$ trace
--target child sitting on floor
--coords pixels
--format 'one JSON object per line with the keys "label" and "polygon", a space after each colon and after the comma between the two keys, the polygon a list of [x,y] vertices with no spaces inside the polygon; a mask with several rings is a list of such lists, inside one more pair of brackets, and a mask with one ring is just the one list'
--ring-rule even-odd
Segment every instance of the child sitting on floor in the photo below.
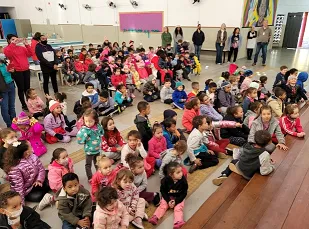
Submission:
{"label": "child sitting on floor", "polygon": [[181,131],[182,130],[177,130],[176,125],[176,120],[170,117],[163,120],[165,121],[162,122],[163,130],[163,136],[165,137],[167,144],[167,149],[173,148],[174,146],[180,139],[185,140],[187,140]]}
{"label": "child sitting on floor", "polygon": [[165,213],[169,208],[174,209],[174,223],[173,228],[181,228],[185,223],[183,216],[184,201],[187,195],[188,189],[188,184],[186,179],[183,174],[181,165],[176,162],[171,162],[164,167],[164,173],[165,177],[161,180],[161,184],[160,191],[163,197],[160,203],[160,205],[156,210],[152,217],[148,220],[151,224],[156,225],[158,224],[158,220],[163,217]]}
{"label": "child sitting on floor", "polygon": [[189,101],[185,103],[185,109],[182,118],[182,124],[185,128],[187,132],[191,132],[193,128],[192,123],[193,118],[199,115],[200,115],[200,101],[198,98],[194,98]]}
{"label": "child sitting on floor", "polygon": [[39,119],[37,118],[44,116],[43,111],[44,113],[44,103],[40,97],[37,94],[35,90],[36,89],[31,88],[27,90],[26,94],[27,102],[27,106],[30,113],[35,119]]}
{"label": "child sitting on floor", "polygon": [[230,74],[227,70],[226,72],[222,72],[221,77],[220,76],[218,83],[217,81],[217,86],[220,88],[223,82],[227,82],[229,80]]}
{"label": "child sitting on floor", "polygon": [[164,84],[165,85],[161,88],[160,93],[161,102],[166,103],[164,104],[169,104],[173,103],[172,95],[174,91],[171,87],[171,79],[167,78],[166,77]]}
{"label": "child sitting on floor", "polygon": [[244,116],[245,117],[243,123],[245,125],[250,128],[252,124],[252,123],[257,116],[258,116],[260,112],[260,108],[262,107],[262,103],[260,101],[256,101],[250,104],[249,109]]}
{"label": "child sitting on floor", "polygon": [[198,97],[200,101],[200,114],[202,115],[206,115],[210,117],[213,121],[219,121],[223,119],[222,115],[217,112],[213,107],[211,103],[211,101],[209,97],[204,93],[199,93]]}
{"label": "child sitting on floor", "polygon": [[60,219],[61,219],[63,223],[62,228],[75,228],[78,226],[82,228],[90,228],[91,223],[90,219],[92,215],[92,204],[91,197],[89,191],[84,188],[84,187],[80,185],[78,176],[74,173],[68,173],[62,177],[63,188],[57,192],[56,196],[57,196],[56,200],[58,201],[58,215]]}
{"label": "child sitting on floor", "polygon": [[222,83],[221,88],[218,89],[216,93],[217,93],[214,103],[214,107],[223,115],[224,115],[227,113],[227,109],[230,107],[235,106],[235,101],[234,97],[231,93],[231,84],[227,81],[226,81]]}
{"label": "child sitting on floor", "polygon": [[273,85],[273,89],[274,88],[278,86],[286,85],[286,83],[285,76],[288,70],[288,67],[286,66],[282,66],[280,67],[280,71],[277,75],[275,81]]}
{"label": "child sitting on floor", "polygon": [[251,87],[247,89],[245,93],[246,95],[245,97],[242,105],[244,114],[248,111],[250,104],[254,102],[257,97],[257,89],[252,87]]}
{"label": "child sitting on floor", "polygon": [[140,157],[133,154],[128,154],[126,157],[126,161],[128,164],[130,169],[134,176],[134,184],[137,188],[139,193],[139,197],[145,199],[148,203],[153,202],[154,206],[158,206],[160,202],[160,195],[159,193],[149,192],[146,191],[147,187],[147,182],[148,184],[147,178],[146,171],[145,173],[143,158]]}
{"label": "child sitting on floor", "polygon": [[83,81],[85,84],[88,83],[92,83],[94,85],[94,89],[99,89],[100,87],[100,83],[97,78],[96,75],[95,70],[97,66],[94,64],[90,64],[88,68],[88,70],[85,74]]}
{"label": "child sitting on floor", "polygon": [[111,77],[111,81],[112,85],[116,88],[117,86],[121,84],[122,85],[126,85],[126,79],[125,75],[121,74],[121,70],[120,68],[116,68],[114,69],[114,73]]}
{"label": "child sitting on floor", "polygon": [[188,99],[186,100],[189,100],[194,97],[197,97],[197,95],[199,92],[199,83],[197,82],[192,82],[191,87],[192,85],[192,90],[188,95]]}
{"label": "child sitting on floor", "polygon": [[245,78],[242,83],[240,88],[240,92],[242,93],[248,89],[250,84],[252,81],[253,76],[253,72],[250,70],[246,70],[244,74]]}
{"label": "child sitting on floor", "polygon": [[108,91],[104,90],[105,91],[100,92],[99,97],[99,103],[96,109],[100,117],[101,116],[111,116],[116,113],[118,112],[118,106],[115,102],[113,98],[109,96]]}
{"label": "child sitting on floor", "polygon": [[217,90],[217,84],[213,82],[210,82],[208,88],[205,92],[208,97],[209,95],[211,105],[214,106],[215,96],[215,94]]}
{"label": "child sitting on floor", "polygon": [[125,86],[126,85],[121,84],[117,86],[115,96],[114,98],[116,103],[118,104],[120,111],[120,112],[124,111],[127,107],[132,106],[133,100],[132,96],[131,98],[130,96]]}
{"label": "child sitting on floor", "polygon": [[163,131],[162,127],[159,123],[155,123],[153,126],[152,130],[153,132],[153,137],[149,140],[148,145],[148,156],[156,159],[156,164],[157,168],[159,168],[162,162],[160,158],[162,152],[166,150],[167,148],[167,143],[165,137],[163,137]]}
{"label": "child sitting on floor", "polygon": [[177,107],[177,108],[182,110],[184,109],[184,105],[188,97],[187,96],[186,92],[184,90],[184,86],[182,82],[177,82],[175,88],[175,90],[172,95],[173,103],[173,105]]}
{"label": "child sitting on floor", "polygon": [[288,82],[285,88],[287,95],[287,102],[290,103],[297,103],[302,100],[304,100],[308,102],[308,99],[306,95],[300,87],[300,86],[296,84],[297,80],[297,76],[296,76],[293,75],[288,77]]}
{"label": "child sitting on floor", "polygon": [[106,229],[104,228],[113,229],[119,229],[119,228],[123,229],[129,227],[129,213],[124,205],[119,199],[116,189],[109,187],[103,187],[97,194],[97,204],[95,212],[94,211],[93,222],[94,228],[99,229]]}
{"label": "child sitting on floor", "polygon": [[85,91],[83,91],[82,95],[83,97],[87,97],[89,98],[93,108],[97,108],[99,104],[99,97],[98,92],[94,89],[94,85],[91,83],[86,83],[85,86]]}
{"label": "child sitting on floor", "polygon": [[267,101],[267,105],[271,107],[272,113],[273,116],[278,119],[281,117],[282,117],[284,111],[285,101],[287,95],[285,90],[280,87],[275,87],[274,90],[274,95],[271,96]]}
{"label": "child sitting on floor", "polygon": [[297,105],[298,104],[290,104],[286,106],[285,111],[285,115],[282,117],[281,117],[279,121],[282,133],[285,135],[288,134],[294,136],[298,136],[296,137],[302,138],[306,135],[304,131],[303,130],[299,116],[299,109]]}

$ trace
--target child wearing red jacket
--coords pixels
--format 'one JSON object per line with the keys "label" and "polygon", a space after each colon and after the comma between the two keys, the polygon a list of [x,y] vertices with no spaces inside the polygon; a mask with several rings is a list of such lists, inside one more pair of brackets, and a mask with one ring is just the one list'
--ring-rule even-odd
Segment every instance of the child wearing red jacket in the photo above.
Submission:
{"label": "child wearing red jacket", "polygon": [[76,72],[79,76],[79,78],[82,82],[85,74],[84,66],[82,62],[80,61],[78,56],[76,54],[74,57],[74,65]]}
{"label": "child wearing red jacket", "polygon": [[285,135],[287,134],[301,138],[305,136],[305,132],[304,132],[300,121],[299,114],[299,109],[297,105],[298,104],[290,104],[286,106],[285,111],[285,116],[281,117],[279,121],[280,126],[283,134]]}
{"label": "child wearing red jacket", "polygon": [[193,118],[200,115],[200,102],[198,98],[193,98],[195,99],[192,99],[185,104],[185,108],[182,119],[182,124],[186,129],[189,132],[191,132],[193,128],[193,126],[192,122]]}
{"label": "child wearing red jacket", "polygon": [[150,157],[154,157],[156,160],[156,164],[157,168],[160,168],[162,162],[161,157],[161,153],[167,149],[167,142],[164,136],[163,135],[163,130],[162,126],[158,123],[154,123],[152,131],[153,131],[153,137],[149,140],[148,145],[148,156]]}
{"label": "child wearing red jacket", "polygon": [[91,55],[90,54],[86,54],[85,56],[85,60],[83,65],[84,67],[84,71],[88,71],[88,68],[90,64],[93,64],[93,62],[91,58]]}
{"label": "child wearing red jacket", "polygon": [[114,120],[109,116],[107,116],[102,119],[101,124],[103,128],[104,132],[104,134],[101,139],[102,141],[102,149],[107,157],[114,160],[117,160],[121,158],[121,152],[122,148],[126,143],[121,136],[119,131],[118,130],[115,126]]}
{"label": "child wearing red jacket", "polygon": [[126,79],[125,75],[122,75],[121,73],[121,69],[119,68],[114,68],[114,73],[111,78],[112,85],[116,88],[118,85],[123,84],[121,85],[126,85]]}

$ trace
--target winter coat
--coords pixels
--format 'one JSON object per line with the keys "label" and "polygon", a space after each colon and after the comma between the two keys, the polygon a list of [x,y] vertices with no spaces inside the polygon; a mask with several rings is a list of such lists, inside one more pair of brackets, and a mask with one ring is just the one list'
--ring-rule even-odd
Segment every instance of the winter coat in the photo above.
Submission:
{"label": "winter coat", "polygon": [[46,173],[44,168],[41,162],[38,157],[34,154],[32,154],[27,158],[22,158],[16,166],[11,168],[9,172],[8,173],[8,179],[10,183],[11,189],[11,190],[15,191],[19,193],[22,199],[22,200],[24,204],[25,196],[27,195],[32,191],[33,185],[36,181],[40,181],[42,183],[44,182]]}
{"label": "winter coat", "polygon": [[149,92],[155,93],[158,92],[158,87],[157,87],[150,81],[148,81],[144,86],[143,90],[143,94],[146,95],[148,95]]}
{"label": "winter coat", "polygon": [[283,115],[284,109],[284,104],[282,100],[273,95],[273,96],[270,97],[267,101],[267,105],[271,107],[273,117],[278,118],[279,118]]}
{"label": "winter coat", "polygon": [[162,161],[159,171],[159,175],[160,179],[163,179],[164,177],[164,173],[163,171],[165,166],[171,162],[176,162],[182,165],[182,160],[181,156],[175,154],[176,151],[173,147],[162,152],[160,156]]}
{"label": "winter coat", "polygon": [[158,138],[154,136],[153,136],[148,143],[148,155],[157,159],[160,159],[160,154],[167,149],[167,143],[165,137]]}
{"label": "winter coat", "polygon": [[163,136],[165,137],[167,144],[167,149],[173,148],[175,143],[180,140],[179,139],[176,135],[175,135],[167,131],[164,127],[163,125],[162,129],[163,127]]}
{"label": "winter coat", "polygon": [[100,124],[96,124],[96,128],[93,127],[91,128],[84,126],[81,128],[77,134],[77,140],[78,144],[84,144],[84,151],[86,155],[95,155],[99,154],[101,146],[101,136],[102,136],[104,132],[102,127]]}
{"label": "winter coat", "polygon": [[198,116],[200,115],[200,111],[199,108],[196,112],[193,108],[191,109],[190,110],[185,108],[182,118],[182,124],[186,129],[188,131],[192,131],[193,127],[192,121],[194,117]]}
{"label": "winter coat", "polygon": [[121,155],[121,162],[125,167],[129,168],[129,166],[127,162],[125,160],[126,156],[131,153],[137,156],[142,156],[140,157],[145,158],[147,157],[147,153],[144,148],[142,144],[141,145],[141,146],[136,148],[135,150],[131,149],[129,145],[127,144],[122,148]]}
{"label": "winter coat", "polygon": [[28,58],[32,56],[33,53],[32,52],[30,45],[26,45],[25,47],[17,45],[14,43],[10,43],[9,45],[4,48],[4,53],[8,60],[9,58],[10,62],[10,65],[11,63],[14,67],[15,71],[21,72],[19,71],[25,71],[29,70],[29,65]]}
{"label": "winter coat", "polygon": [[243,124],[250,128],[252,124],[252,123],[254,120],[257,114],[254,112],[250,110],[248,110],[245,114],[245,118],[243,122]]}
{"label": "winter coat", "polygon": [[82,63],[79,61],[74,61],[74,65],[76,72],[83,72],[81,73],[85,72],[84,69],[83,63]]}
{"label": "winter coat", "polygon": [[308,73],[306,72],[303,72],[299,73],[299,74],[297,78],[297,82],[296,84],[300,86],[301,90],[303,90],[304,93],[306,93],[306,90],[304,88],[304,81],[305,83],[308,79]]}
{"label": "winter coat", "polygon": [[137,205],[139,198],[139,192],[135,185],[133,184],[132,184],[129,190],[121,190],[117,189],[118,196],[118,200],[121,201],[126,208],[128,212],[135,211],[136,211],[137,207]]}
{"label": "winter coat", "polygon": [[71,60],[68,64],[65,60],[65,62],[63,62],[62,67],[62,73],[64,74],[68,74],[68,71],[72,72],[71,71],[75,72],[76,71],[75,68],[74,63],[71,62]]}
{"label": "winter coat", "polygon": [[[232,128],[222,128],[220,129],[220,133],[222,138],[239,137],[246,139],[248,138],[248,133],[249,135],[250,130],[246,125],[242,125],[242,127]],[[234,121],[237,123],[243,123],[242,119],[238,118],[236,118],[232,115],[228,114],[223,118],[223,121]]]}
{"label": "winter coat", "polygon": [[284,135],[288,134],[293,136],[297,136],[297,132],[298,133],[304,132],[301,123],[300,118],[292,119],[287,116],[284,116],[280,118],[279,122],[281,129],[281,130]]}
{"label": "winter coat", "polygon": [[254,99],[247,96],[244,98],[244,100],[242,106],[244,115],[248,110],[250,105],[250,104],[254,102]]}
{"label": "winter coat", "polygon": [[96,80],[96,76],[95,72],[93,72],[87,71],[83,79],[83,81],[85,84],[93,80]]}
{"label": "winter coat", "polygon": [[70,173],[74,173],[73,164],[73,162],[71,158],[68,158],[68,165],[66,166],[64,166],[54,161],[48,166],[48,179],[50,188],[55,192],[59,191],[62,187],[62,178],[65,174]]}
{"label": "winter coat", "polygon": [[107,135],[107,139],[103,134],[101,139],[102,143],[102,150],[105,152],[117,152],[117,148],[115,147],[119,146],[121,147],[127,143],[125,142],[120,134],[121,133],[117,130],[118,131],[106,131],[105,134]]}
{"label": "winter coat", "polygon": [[172,35],[168,32],[164,32],[161,34],[162,46],[164,48],[169,44],[171,44],[172,40]]}
{"label": "winter coat", "polygon": [[187,195],[188,189],[188,184],[186,179],[184,176],[179,180],[176,183],[170,176],[166,176],[161,180],[161,184],[160,191],[162,195],[162,197],[168,204],[170,200],[173,199],[175,200],[175,206],[182,202],[183,202]]}
{"label": "winter coat", "polygon": [[219,94],[217,95],[218,99],[217,98],[218,105],[216,107],[220,108],[221,107],[230,107],[235,106],[235,103],[234,96],[230,93],[225,92],[224,89],[219,88],[217,92]]}
{"label": "winter coat", "polygon": [[[41,220],[40,216],[36,211],[31,208],[27,206],[23,206],[23,210],[20,216],[20,224],[22,225],[22,229],[49,229],[51,228],[48,224]],[[6,215],[2,214],[0,214],[0,229],[12,229],[12,228],[8,223],[8,219]]]}
{"label": "winter coat", "polygon": [[121,85],[126,85],[126,79],[125,75],[112,75],[111,77],[111,81],[112,85],[116,88],[118,85],[123,84]]}
{"label": "winter coat", "polygon": [[129,214],[126,208],[121,201],[117,200],[117,205],[115,209],[111,212],[101,208],[97,204],[96,209],[94,213],[93,223],[94,225],[94,229],[119,229],[121,225],[122,226],[128,227],[129,225]]}
{"label": "winter coat", "polygon": [[148,143],[149,141],[152,137],[153,136],[152,131],[152,126],[147,116],[136,115],[135,120],[134,118],[134,123],[136,126],[138,130],[142,137],[141,141],[145,149],[148,150]]}
{"label": "winter coat", "polygon": [[56,71],[54,68],[54,65],[58,65],[58,62],[57,57],[55,51],[52,47],[52,46],[48,44],[46,45],[41,44],[43,43],[38,43],[36,46],[35,52],[40,62],[40,65],[42,72],[50,73]]}
{"label": "winter coat", "polygon": [[44,103],[40,97],[38,96],[34,99],[30,99],[30,97],[27,101],[27,105],[29,112],[33,115],[34,113],[43,112],[44,108]]}
{"label": "winter coat", "polygon": [[55,133],[54,129],[60,127],[63,129],[65,129],[65,127],[67,127],[65,122],[64,117],[63,115],[58,115],[60,116],[56,117],[51,113],[46,116],[45,116],[44,120],[44,124],[45,132],[52,136],[55,136],[56,133]]}
{"label": "winter coat", "polygon": [[245,178],[249,180],[253,177],[255,173],[259,171],[262,175],[267,175],[274,171],[274,165],[271,164],[271,160],[270,155],[265,149],[266,148],[257,148],[250,144],[251,143],[246,143],[243,147],[243,151],[240,156],[238,163],[237,161],[236,167],[240,170],[244,177]]}
{"label": "winter coat", "polygon": [[92,108],[97,108],[100,102],[99,100],[99,96],[97,91],[95,90],[93,90],[93,92],[91,94],[86,91],[88,90],[85,90],[82,94],[82,96],[87,97],[89,98],[92,105]]}
{"label": "winter coat", "polygon": [[[280,144],[285,144],[285,139],[283,134],[282,134],[280,126],[278,120],[275,118],[273,116],[269,122],[269,126],[267,130],[271,135],[275,134],[277,139]],[[248,137],[248,142],[251,143],[255,143],[254,138],[255,133],[260,130],[264,130],[264,128],[261,116],[254,120],[250,129],[250,133]]]}
{"label": "winter coat", "polygon": [[80,218],[91,217],[92,215],[92,202],[89,191],[84,188],[85,187],[80,186],[78,192],[75,196],[75,197],[68,196],[67,194],[63,188],[59,190],[56,194],[56,201],[58,201],[58,215],[61,220],[64,221],[64,220],[73,225],[76,226]]}
{"label": "winter coat", "polygon": [[274,89],[276,86],[286,85],[285,75],[283,75],[280,71],[276,76],[273,86]]}
{"label": "winter coat", "polygon": [[168,69],[168,67],[167,63],[165,59],[159,58],[158,65],[160,70],[161,69]]}
{"label": "winter coat", "polygon": [[222,115],[217,112],[213,107],[214,106],[210,105],[201,104],[200,107],[200,114],[202,115],[206,115],[212,119],[214,121],[221,121],[223,119]]}
{"label": "winter coat", "polygon": [[160,91],[160,94],[161,102],[163,102],[168,99],[172,99],[172,95],[174,91],[171,87],[167,88],[164,86],[163,86]]}
{"label": "winter coat", "polygon": [[192,39],[192,40],[194,44],[195,45],[200,46],[204,43],[205,39],[205,35],[203,31],[201,29],[199,33],[197,29],[193,34]]}
{"label": "winter coat", "polygon": [[306,100],[307,101],[308,99],[306,95],[302,89],[301,89],[299,85],[291,86],[293,85],[288,84],[284,87],[282,87],[286,90],[287,96],[287,97],[286,101],[290,103],[297,103],[302,99]]}
{"label": "winter coat", "polygon": [[130,102],[131,101],[132,101],[131,97],[127,96],[129,95],[127,93],[126,96],[122,96],[124,95],[119,91],[117,90],[115,94],[115,97],[114,98],[116,103],[120,105],[122,104],[124,100],[126,100]]}
{"label": "winter coat", "polygon": [[43,130],[44,130],[43,126],[35,119],[33,118],[29,119],[31,120],[30,122],[29,129],[26,131],[20,129],[16,123],[16,118],[14,118],[12,122],[11,128],[16,131],[17,131],[21,133],[21,138],[20,136],[19,140],[25,140],[29,141],[33,150],[34,154],[38,156],[38,157],[46,153],[47,151],[47,149],[44,143],[41,138]]}
{"label": "winter coat", "polygon": [[183,109],[184,108],[184,104],[187,99],[187,95],[185,91],[184,90],[180,91],[177,89],[173,92],[172,97],[173,101],[175,104]]}

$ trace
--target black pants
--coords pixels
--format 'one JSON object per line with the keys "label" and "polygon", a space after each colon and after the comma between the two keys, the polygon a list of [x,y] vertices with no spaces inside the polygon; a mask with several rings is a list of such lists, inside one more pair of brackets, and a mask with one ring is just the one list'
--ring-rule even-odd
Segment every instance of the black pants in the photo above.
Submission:
{"label": "black pants", "polygon": [[34,113],[33,116],[35,119],[39,119],[38,118],[43,116],[45,115],[41,112],[36,112],[38,113]]}
{"label": "black pants", "polygon": [[133,103],[133,99],[130,100],[132,101],[124,100],[123,100],[122,104],[118,104],[121,109],[122,112],[126,107],[132,106],[130,105]]}
{"label": "black pants", "polygon": [[49,73],[43,72],[43,85],[44,93],[49,95],[49,87],[48,89],[49,82],[49,78],[51,78],[52,86],[55,94],[56,93],[58,92],[57,78],[56,80],[57,71],[53,71],[51,72],[47,72]]}
{"label": "black pants", "polygon": [[168,99],[164,100],[165,105],[166,104],[170,104],[173,103],[173,100],[171,99]]}
{"label": "black pants", "polygon": [[247,58],[248,60],[252,60],[253,49],[247,49]]}
{"label": "black pants", "polygon": [[98,168],[96,164],[97,160],[97,156],[99,156],[99,154],[94,154],[96,155],[86,155],[85,167],[86,173],[88,180],[90,180],[91,179],[93,174],[92,173],[92,161],[97,171]]}
{"label": "black pants", "polygon": [[208,153],[202,152],[200,154],[195,157],[198,158],[201,160],[202,165],[198,167],[200,168],[198,169],[203,169],[217,165],[219,162],[219,161],[216,155],[212,155]]}
{"label": "black pants", "polygon": [[236,62],[237,57],[238,53],[238,48],[236,48],[230,47],[230,50],[228,55],[228,59],[229,63],[232,56],[233,52],[234,53],[234,57],[233,62]]}
{"label": "black pants", "polygon": [[148,102],[152,102],[160,98],[160,92],[158,91],[156,92],[155,92],[151,95],[144,95],[144,99]]}
{"label": "black pants", "polygon": [[27,194],[29,195],[25,196],[25,200],[31,202],[39,202],[43,199],[44,195],[50,191],[50,189],[48,179],[48,170],[46,170],[46,176],[44,181],[42,185],[42,187],[38,186],[32,188],[32,190]]}
{"label": "black pants", "polygon": [[26,91],[30,88],[30,70],[26,70],[28,71],[15,71],[12,75],[13,78],[17,86],[18,90],[18,96],[20,101],[22,105],[22,108],[27,108],[27,106],[25,100]]}
{"label": "black pants", "polygon": [[[225,170],[221,172],[221,175],[226,175],[228,177],[232,172],[229,167],[229,164]],[[235,164],[240,160],[235,159],[230,162],[234,164]]]}

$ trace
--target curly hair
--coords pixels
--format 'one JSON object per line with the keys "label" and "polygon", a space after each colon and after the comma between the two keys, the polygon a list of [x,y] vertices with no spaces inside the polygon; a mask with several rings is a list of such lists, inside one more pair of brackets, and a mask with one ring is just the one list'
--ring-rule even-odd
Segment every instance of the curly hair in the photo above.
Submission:
{"label": "curly hair", "polygon": [[99,192],[98,192],[96,196],[98,205],[103,209],[104,208],[108,205],[111,204],[112,200],[116,200],[118,199],[118,195],[116,189],[112,187],[102,187]]}
{"label": "curly hair", "polygon": [[8,200],[16,196],[20,196],[20,194],[14,191],[11,190],[0,194],[0,208],[6,208],[8,204]]}
{"label": "curly hair", "polygon": [[4,156],[4,161],[3,159],[4,165],[4,170],[7,174],[9,172],[11,168],[17,165],[24,156],[24,153],[28,150],[29,146],[29,143],[26,141],[20,141],[21,144],[15,147],[16,146],[10,145],[8,148]]}

